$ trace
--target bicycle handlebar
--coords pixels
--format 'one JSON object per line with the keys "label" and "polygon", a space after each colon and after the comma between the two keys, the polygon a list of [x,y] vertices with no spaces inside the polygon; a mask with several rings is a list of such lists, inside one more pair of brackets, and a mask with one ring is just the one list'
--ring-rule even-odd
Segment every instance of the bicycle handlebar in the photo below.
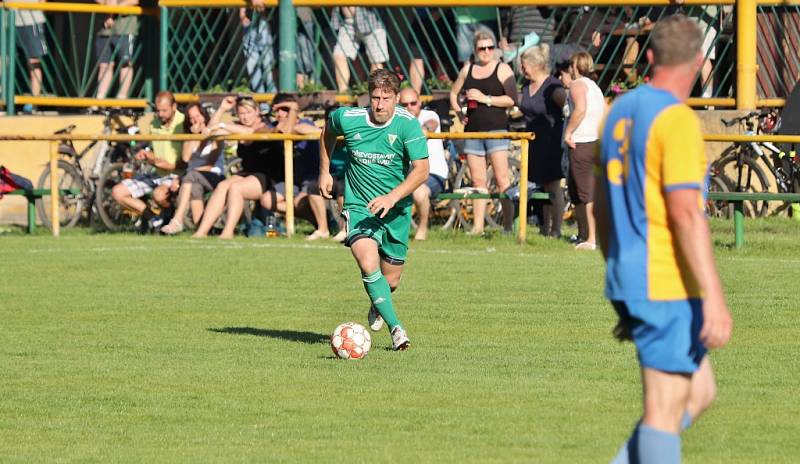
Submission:
{"label": "bicycle handlebar", "polygon": [[727,127],[730,127],[740,122],[747,121],[752,118],[757,117],[763,117],[770,113],[766,112],[753,111],[743,116],[733,118],[728,120],[721,118],[721,122]]}
{"label": "bicycle handlebar", "polygon": [[70,134],[76,127],[75,123],[64,128],[60,129],[53,133],[56,135],[61,134]]}

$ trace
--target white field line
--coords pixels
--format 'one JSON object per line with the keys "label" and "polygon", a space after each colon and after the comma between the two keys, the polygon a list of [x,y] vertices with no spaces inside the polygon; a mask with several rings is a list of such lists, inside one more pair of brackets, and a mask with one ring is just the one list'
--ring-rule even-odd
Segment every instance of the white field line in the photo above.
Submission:
{"label": "white field line", "polygon": [[[183,240],[171,245],[158,246],[136,245],[104,246],[85,248],[66,248],[56,247],[8,250],[0,248],[0,255],[8,254],[87,253],[99,253],[117,251],[159,252],[165,250],[226,250],[271,249],[322,250],[330,251],[343,249],[343,245],[333,244],[262,243],[247,243],[239,242],[213,243],[203,240]],[[487,254],[494,254],[502,256],[539,259],[546,258],[560,258],[564,256],[544,253],[530,253],[498,252],[493,246],[477,250],[413,249],[409,249],[409,254],[432,254],[462,256],[479,256]],[[784,258],[778,259],[754,257],[723,256],[725,257],[717,257],[717,261],[748,261],[755,262],[800,264],[800,258],[796,259]]]}

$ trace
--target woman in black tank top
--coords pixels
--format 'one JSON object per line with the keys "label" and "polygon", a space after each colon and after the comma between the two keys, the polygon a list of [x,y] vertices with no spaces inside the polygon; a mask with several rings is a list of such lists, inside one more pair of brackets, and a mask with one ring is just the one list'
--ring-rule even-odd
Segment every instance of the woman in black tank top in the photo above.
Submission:
{"label": "woman in black tank top", "polygon": [[[495,56],[496,41],[492,32],[487,29],[478,29],[473,38],[475,62],[467,64],[462,68],[451,90],[450,97],[451,107],[465,124],[465,132],[506,132],[508,128],[507,109],[515,105],[517,97],[516,83],[511,67],[498,61]],[[496,184],[496,193],[502,193],[510,187],[508,161],[508,139],[494,140],[475,139],[465,141],[464,152],[468,155],[467,159],[474,188],[488,191],[487,172],[487,155],[493,167]],[[473,200],[473,212],[475,219],[471,234],[483,234],[486,205],[486,200]],[[505,230],[510,230],[513,223],[513,203],[509,200],[502,200],[503,222]],[[463,89],[467,107],[466,116],[462,112],[458,100]]]}
{"label": "woman in black tank top", "polygon": [[[258,200],[269,186],[268,173],[269,164],[276,156],[268,154],[270,142],[239,142],[239,153],[243,160],[245,170],[219,183],[208,201],[202,220],[193,237],[206,237],[227,205],[225,227],[220,235],[221,240],[233,238],[233,234],[247,200]],[[236,99],[230,96],[225,97],[209,122],[208,129],[210,134],[218,135],[235,133],[240,134],[248,134],[258,132],[274,132],[262,121],[258,105],[252,98],[246,97]],[[239,124],[222,122],[222,116],[235,106]]]}

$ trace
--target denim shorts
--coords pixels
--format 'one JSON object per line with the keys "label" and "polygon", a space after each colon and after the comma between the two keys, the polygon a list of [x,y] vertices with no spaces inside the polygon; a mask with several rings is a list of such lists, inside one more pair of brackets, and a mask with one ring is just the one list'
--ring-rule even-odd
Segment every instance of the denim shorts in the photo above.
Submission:
{"label": "denim shorts", "polygon": [[[505,151],[509,150],[509,139],[466,139],[463,152],[469,155],[484,156],[499,151]],[[494,130],[488,132],[507,132],[504,130]]]}
{"label": "denim shorts", "polygon": [[430,174],[425,184],[429,188],[431,199],[437,196],[444,191],[444,188],[446,180],[438,175]]}

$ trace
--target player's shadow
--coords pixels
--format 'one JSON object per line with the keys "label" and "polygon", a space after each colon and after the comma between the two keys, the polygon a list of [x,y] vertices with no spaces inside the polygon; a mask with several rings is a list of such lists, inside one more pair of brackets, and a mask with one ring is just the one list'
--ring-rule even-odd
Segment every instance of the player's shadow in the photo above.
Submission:
{"label": "player's shadow", "polygon": [[313,332],[286,330],[264,329],[249,327],[226,327],[222,328],[209,328],[208,331],[212,332],[237,335],[247,335],[272,338],[295,342],[299,342],[309,344],[324,344],[329,342],[330,338],[325,335]]}

